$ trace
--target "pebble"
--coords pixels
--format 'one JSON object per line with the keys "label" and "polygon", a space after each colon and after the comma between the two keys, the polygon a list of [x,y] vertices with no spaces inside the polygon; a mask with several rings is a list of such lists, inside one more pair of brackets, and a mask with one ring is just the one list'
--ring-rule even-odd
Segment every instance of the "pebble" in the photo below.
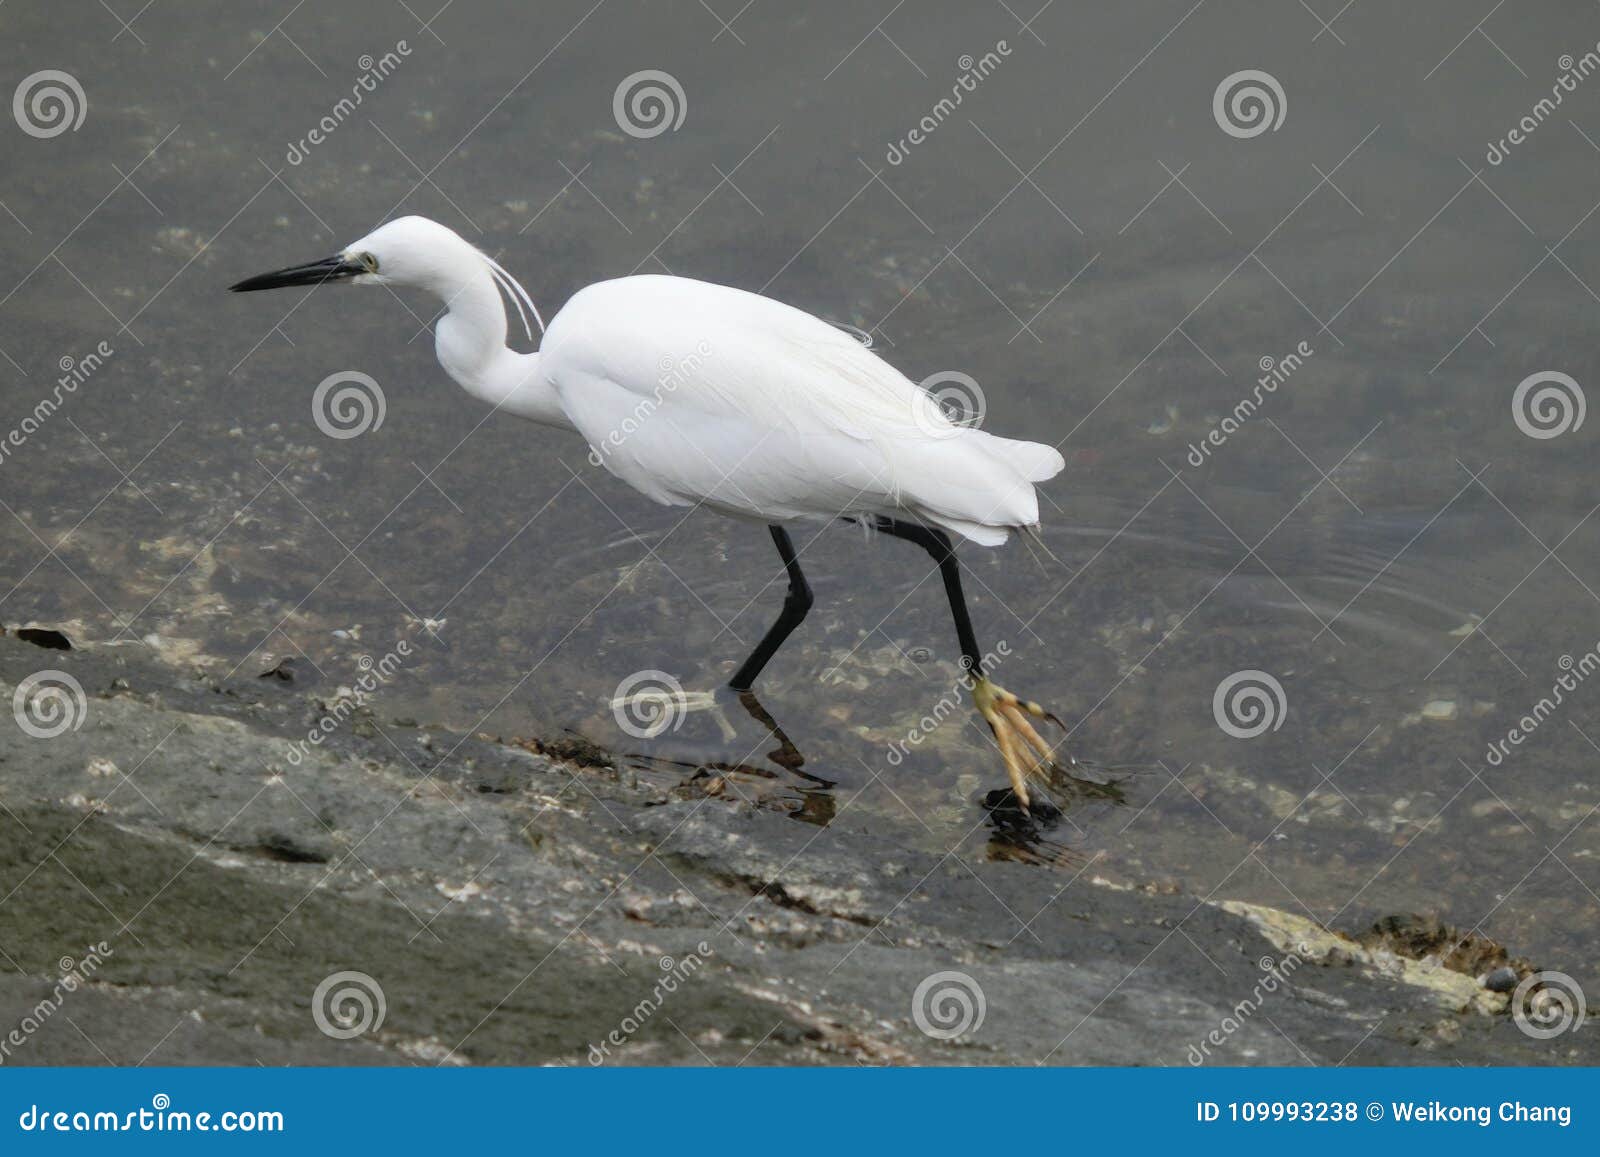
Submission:
{"label": "pebble", "polygon": [[1433,721],[1449,721],[1455,719],[1458,712],[1458,704],[1452,700],[1432,700],[1423,706],[1421,714],[1423,718]]}
{"label": "pebble", "polygon": [[1483,987],[1494,992],[1503,993],[1512,991],[1517,985],[1519,981],[1519,976],[1515,969],[1508,967],[1500,967],[1486,974],[1481,980]]}
{"label": "pebble", "polygon": [[1154,436],[1161,436],[1171,432],[1175,426],[1179,417],[1179,409],[1173,405],[1166,405],[1163,418],[1152,422],[1146,428],[1147,433]]}

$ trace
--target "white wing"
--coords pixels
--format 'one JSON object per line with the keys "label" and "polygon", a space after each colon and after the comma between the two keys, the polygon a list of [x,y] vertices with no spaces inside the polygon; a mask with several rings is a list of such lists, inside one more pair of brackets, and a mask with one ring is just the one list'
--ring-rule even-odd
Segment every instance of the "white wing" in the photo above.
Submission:
{"label": "white wing", "polygon": [[952,423],[929,394],[843,331],[790,306],[744,291],[676,277],[640,276],[599,283],[578,293],[552,321],[540,351],[540,371],[553,383],[565,411],[611,471],[658,501],[676,504],[704,502],[730,513],[776,521],[873,513],[914,517],[989,544],[1003,541],[1009,528],[1037,523],[1037,504],[1031,483],[1054,475],[1064,464],[1052,447],[1004,439]]}

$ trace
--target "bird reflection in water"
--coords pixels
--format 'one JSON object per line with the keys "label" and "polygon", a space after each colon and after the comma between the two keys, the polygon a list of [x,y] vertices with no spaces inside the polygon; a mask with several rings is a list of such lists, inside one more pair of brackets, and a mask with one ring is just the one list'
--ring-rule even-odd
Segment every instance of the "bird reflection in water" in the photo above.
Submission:
{"label": "bird reflection in water", "polygon": [[[805,756],[754,693],[723,690],[695,695],[686,717],[705,719],[713,726],[700,725],[651,739],[646,750],[635,750],[626,757],[630,767],[657,778],[672,798],[738,801],[822,827],[831,822],[838,810],[837,782],[805,770]],[[1012,789],[998,789],[976,796],[973,802],[984,814],[981,826],[988,828],[985,858],[1076,869],[1089,860],[1083,848],[1090,826],[1107,811],[1127,805],[1126,781],[1150,767],[1139,764],[1108,765],[1070,758],[1053,766],[1036,781],[1044,790],[1035,792],[1028,808],[1020,806]],[[735,726],[742,714],[758,726],[760,738],[753,738],[749,725]]]}
{"label": "bird reflection in water", "polygon": [[1128,805],[1123,785],[1130,777],[1146,769],[1143,765],[1103,765],[1071,758],[1052,767],[1045,782],[1045,793],[1036,793],[1029,808],[1022,808],[1010,788],[987,791],[977,801],[986,812],[990,829],[986,852],[988,860],[1020,862],[1050,867],[1080,869],[1091,860],[1081,847],[1064,841],[1063,836],[1081,842],[1087,835],[1087,825],[1110,809]]}
{"label": "bird reflection in water", "polygon": [[[825,826],[833,819],[837,806],[833,792],[836,782],[804,771],[805,757],[752,691],[721,689],[706,696],[707,702],[697,704],[695,713],[710,717],[720,734],[715,740],[696,736],[655,743],[653,751],[630,754],[630,762],[642,771],[673,774],[679,781],[668,790],[674,797],[691,799],[707,797],[742,801],[753,806],[781,812],[804,822]],[[735,704],[761,729],[762,737],[752,742],[748,728],[740,729],[729,718]]]}

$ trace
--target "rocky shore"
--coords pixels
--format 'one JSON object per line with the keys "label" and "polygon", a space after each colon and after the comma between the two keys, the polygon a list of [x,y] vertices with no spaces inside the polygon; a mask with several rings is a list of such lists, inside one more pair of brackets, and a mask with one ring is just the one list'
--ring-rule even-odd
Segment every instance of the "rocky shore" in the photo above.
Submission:
{"label": "rocky shore", "polygon": [[[1510,951],[1399,913],[1377,930],[1324,930],[1291,913],[1125,881],[1103,863],[968,862],[899,846],[845,812],[825,825],[756,802],[718,775],[685,773],[676,784],[636,774],[596,751],[547,753],[489,736],[461,735],[354,707],[314,745],[305,736],[333,706],[284,680],[243,673],[227,684],[181,674],[136,647],[54,649],[64,639],[0,637],[0,693],[23,714],[0,729],[0,1035],[4,1064],[1224,1064],[1597,1063],[1593,1032],[1539,1041],[1519,1030],[1507,1010],[1510,988],[1535,967]],[[83,691],[57,703],[69,716],[30,717],[42,670],[66,673]]]}

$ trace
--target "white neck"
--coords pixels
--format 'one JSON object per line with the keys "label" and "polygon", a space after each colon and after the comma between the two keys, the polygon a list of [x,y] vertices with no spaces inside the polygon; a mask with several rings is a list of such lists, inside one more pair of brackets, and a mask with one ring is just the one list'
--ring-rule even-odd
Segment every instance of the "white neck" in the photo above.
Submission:
{"label": "white neck", "polygon": [[574,427],[563,411],[553,387],[539,371],[539,353],[519,353],[506,347],[507,317],[500,294],[488,270],[479,261],[469,270],[462,270],[447,292],[439,292],[449,311],[436,325],[436,354],[444,370],[468,393],[498,408],[535,422],[570,430]]}

